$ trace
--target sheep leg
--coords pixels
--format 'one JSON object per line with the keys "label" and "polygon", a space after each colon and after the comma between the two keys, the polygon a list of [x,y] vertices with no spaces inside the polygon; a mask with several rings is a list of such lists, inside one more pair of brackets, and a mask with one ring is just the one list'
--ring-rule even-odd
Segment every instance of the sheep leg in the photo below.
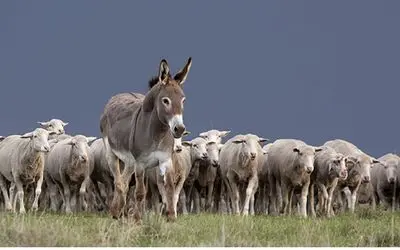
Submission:
{"label": "sheep leg", "polygon": [[359,182],[359,183],[354,190],[351,191],[351,205],[350,209],[351,213],[354,213],[355,209],[356,199],[357,201],[357,195],[359,188],[361,184],[361,182]]}
{"label": "sheep leg", "polygon": [[19,213],[23,214],[27,211],[25,211],[24,200],[24,191],[22,182],[19,177],[17,177],[13,180],[15,181],[15,185],[17,189],[16,197],[15,197],[13,210],[15,211],[16,209],[16,204],[18,198],[19,200],[19,204],[20,206]]}
{"label": "sheep leg", "polygon": [[289,190],[289,188],[286,182],[282,181],[281,182],[282,199],[282,203],[281,214],[282,212],[285,216],[286,215],[288,214],[289,200],[289,193],[292,193],[292,190]]}
{"label": "sheep leg", "polygon": [[[321,203],[323,211],[326,212],[327,212],[327,208],[326,210],[327,203],[329,203],[329,196],[326,186],[321,183],[318,183],[318,187],[321,193],[321,198],[322,198],[324,202],[322,203]],[[335,188],[330,188],[331,194],[332,195],[333,189]],[[332,196],[331,198],[332,201]]]}
{"label": "sheep leg", "polygon": [[5,181],[3,176],[0,173],[0,186],[4,199],[5,207],[6,211],[11,211],[12,209],[11,201],[9,196],[8,194],[8,190],[7,190]]}
{"label": "sheep leg", "polygon": [[277,185],[276,180],[270,173],[268,177],[269,179],[270,188],[268,194],[269,196],[268,213],[272,215],[277,215],[277,206],[276,208],[277,202]]}
{"label": "sheep leg", "polygon": [[[10,196],[10,200],[13,206],[14,201],[16,198],[15,186],[15,182],[12,181],[10,185],[9,192]],[[13,212],[15,212],[15,209],[12,209]]]}
{"label": "sheep leg", "polygon": [[239,191],[238,187],[232,172],[230,170],[227,175],[228,180],[231,191],[231,198],[233,211],[232,212],[238,215],[240,214],[239,205],[239,197],[240,199]]}
{"label": "sheep leg", "polygon": [[[213,192],[214,186],[214,182],[209,182],[207,185],[207,194],[205,207],[205,211],[207,212],[211,212],[211,206],[213,198]],[[215,203],[214,205],[216,205]]]}
{"label": "sheep leg", "polygon": [[258,188],[258,179],[257,177],[257,182],[255,186],[254,185],[252,194],[250,198],[250,214],[253,215],[255,214],[255,194]]}
{"label": "sheep leg", "polygon": [[[184,193],[185,192],[182,192],[183,187],[185,179],[181,177],[178,182],[175,188],[174,198],[173,202],[174,206],[174,210],[177,214],[178,201],[180,200],[183,201],[182,198],[184,198],[180,195]],[[180,202],[183,204],[186,204],[184,203]],[[186,212],[187,214],[187,211]]]}
{"label": "sheep leg", "polygon": [[324,198],[321,190],[319,188],[318,191],[318,201],[316,207],[316,211],[317,209],[320,214],[326,213],[325,212],[326,202]]}
{"label": "sheep leg", "polygon": [[309,189],[310,181],[308,178],[308,181],[304,184],[303,185],[301,193],[300,206],[301,214],[303,217],[307,217],[307,200],[309,193],[308,194]]}
{"label": "sheep leg", "polygon": [[248,185],[246,189],[246,195],[243,208],[243,215],[248,215],[249,211],[249,205],[252,194],[253,196],[254,191],[258,185],[258,181],[257,174],[253,174],[253,175],[250,179]]}
{"label": "sheep leg", "polygon": [[330,217],[334,216],[332,206],[333,194],[334,190],[336,187],[336,185],[333,185],[333,186],[329,188],[328,194],[328,198],[326,202],[325,200],[326,206],[326,213],[328,217]]}
{"label": "sheep leg", "polygon": [[220,183],[222,184],[221,189],[221,212],[223,211],[222,209],[222,205],[225,205],[225,209],[227,214],[231,214],[232,212],[231,199],[231,195],[232,197],[231,191],[227,178],[223,178],[223,181]]}
{"label": "sheep leg", "polygon": [[309,202],[311,216],[316,217],[315,207],[314,204],[315,204],[314,201],[314,190],[315,184],[313,183],[312,182],[309,186],[309,197],[308,202],[309,200],[308,204]]}
{"label": "sheep leg", "polygon": [[388,210],[391,206],[390,202],[388,200],[384,195],[385,194],[383,194],[381,189],[377,188],[377,192],[379,197],[381,197],[381,199],[380,199],[385,210]]}
{"label": "sheep leg", "polygon": [[56,212],[58,210],[57,197],[57,186],[50,182],[52,181],[48,179],[50,178],[46,178],[46,183],[48,187],[50,199],[50,209],[54,212]]}
{"label": "sheep leg", "polygon": [[105,184],[105,197],[103,196],[99,186],[99,184],[96,180],[95,182],[92,182],[94,190],[94,191],[98,197],[100,204],[104,209],[107,209],[108,207],[108,201],[107,203],[108,198],[108,194],[107,190],[108,188]]}
{"label": "sheep leg", "polygon": [[166,191],[164,182],[163,177],[158,174],[157,173],[156,182],[157,180],[158,193],[159,193],[161,197],[163,207],[164,206],[166,206],[167,202]]}
{"label": "sheep leg", "polygon": [[296,197],[294,190],[295,192],[295,188],[293,187],[292,186],[289,190],[288,195],[288,203],[287,214],[290,215],[292,214],[293,199],[296,201],[294,202],[296,206],[297,209],[297,205],[298,201],[297,196]]}
{"label": "sheep leg", "polygon": [[91,179],[90,178],[90,174],[87,174],[86,177],[82,183],[80,187],[79,194],[79,209],[83,208],[84,211],[87,211],[88,209],[88,205],[86,201],[85,196],[87,189],[88,184],[89,184]]}
{"label": "sheep leg", "polygon": [[377,203],[378,199],[377,197],[377,193],[374,191],[372,195],[372,209],[375,210],[376,210]]}
{"label": "sheep leg", "polygon": [[67,181],[64,175],[65,174],[61,174],[60,178],[62,186],[63,192],[64,190],[64,195],[65,211],[67,214],[71,214],[72,213],[71,204],[71,193],[70,186],[69,186]]}
{"label": "sheep leg", "polygon": [[187,207],[186,194],[184,190],[182,190],[180,194],[180,197],[179,197],[182,209],[182,213],[183,215],[187,215],[188,213]]}
{"label": "sheep leg", "polygon": [[197,214],[200,213],[200,197],[199,197],[200,195],[197,189],[195,188],[192,190],[193,194],[192,192],[193,198],[193,212]]}
{"label": "sheep leg", "polygon": [[[167,213],[168,219],[172,219],[177,217],[177,214],[175,200],[175,189],[173,175],[169,173],[166,173],[165,186],[166,201]],[[177,202],[178,198],[177,200],[176,198],[176,204]]]}
{"label": "sheep leg", "polygon": [[32,207],[32,211],[37,211],[38,209],[38,203],[40,195],[42,191],[43,178],[44,176],[43,169],[43,165],[39,174],[39,178],[36,184],[35,195],[35,196]]}

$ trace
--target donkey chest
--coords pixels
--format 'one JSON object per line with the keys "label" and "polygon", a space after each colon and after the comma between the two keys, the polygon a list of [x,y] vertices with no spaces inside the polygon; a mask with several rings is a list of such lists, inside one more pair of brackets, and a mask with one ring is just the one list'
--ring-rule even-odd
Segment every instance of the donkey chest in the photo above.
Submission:
{"label": "donkey chest", "polygon": [[171,157],[172,155],[173,154],[161,151],[156,151],[148,154],[146,154],[141,157],[139,157],[137,161],[141,164],[142,164],[144,168],[150,168],[155,167],[159,165],[162,165],[166,163],[172,163]]}

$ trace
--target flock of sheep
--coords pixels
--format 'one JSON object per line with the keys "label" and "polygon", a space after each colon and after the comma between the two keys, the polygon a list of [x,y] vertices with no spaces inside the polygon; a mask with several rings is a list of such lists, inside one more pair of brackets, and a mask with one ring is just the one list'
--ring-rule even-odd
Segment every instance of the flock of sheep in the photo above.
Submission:
{"label": "flock of sheep", "polygon": [[341,139],[331,140],[320,146],[313,146],[297,139],[280,139],[267,143],[268,139],[252,134],[238,134],[223,142],[231,131],[210,130],[201,133],[192,140],[184,140],[189,133],[183,123],[183,105],[185,98],[182,88],[193,61],[189,58],[182,70],[172,76],[166,59],[160,62],[158,75],[150,80],[148,93],[144,95],[136,93],[124,93],[113,96],[106,105],[100,120],[101,138],[66,134],[64,128],[68,123],[56,118],[40,124],[40,128],[23,135],[12,135],[0,138],[0,203],[3,210],[25,213],[25,206],[34,211],[40,209],[72,213],[78,211],[108,211],[115,218],[130,214],[139,221],[146,210],[167,214],[167,219],[175,219],[177,214],[198,213],[203,211],[217,213],[286,215],[295,212],[302,216],[333,216],[348,209],[353,212],[357,203],[369,203],[374,209],[380,203],[387,209],[400,209],[400,157],[390,153],[377,159],[365,153],[351,143]]}

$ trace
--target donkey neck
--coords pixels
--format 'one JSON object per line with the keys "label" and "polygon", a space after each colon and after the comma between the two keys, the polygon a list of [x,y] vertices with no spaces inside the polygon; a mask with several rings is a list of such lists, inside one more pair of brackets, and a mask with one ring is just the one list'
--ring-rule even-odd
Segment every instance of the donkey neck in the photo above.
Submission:
{"label": "donkey neck", "polygon": [[141,154],[143,152],[147,151],[147,152],[155,150],[168,151],[172,151],[174,141],[172,135],[169,131],[169,126],[161,122],[158,116],[157,111],[155,105],[152,110],[148,110],[144,107],[138,110],[136,116],[133,120],[132,128],[133,127],[135,132],[131,133],[130,144],[129,148],[131,152],[135,155]]}

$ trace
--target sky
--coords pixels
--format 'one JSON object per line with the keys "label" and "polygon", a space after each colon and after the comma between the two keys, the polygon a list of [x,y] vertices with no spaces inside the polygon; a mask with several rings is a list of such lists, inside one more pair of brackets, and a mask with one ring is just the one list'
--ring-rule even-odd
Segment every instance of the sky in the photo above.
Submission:
{"label": "sky", "polygon": [[311,145],[322,145],[325,141],[337,138],[348,140],[370,155],[379,157],[387,153],[400,151],[400,118],[398,110],[400,93],[400,14],[400,1],[341,0],[333,1],[320,0],[218,1],[135,1],[121,0],[17,1],[5,0],[0,2],[0,135],[21,134],[37,128],[37,122],[58,118],[70,123],[65,128],[67,133],[100,136],[99,121],[104,106],[112,95],[123,92],[146,93],[148,80],[157,73],[160,60],[166,58],[173,73],[182,68],[190,55],[193,60],[191,70],[184,85],[185,101],[184,122],[193,137],[208,129],[231,130],[229,137],[239,134],[251,133],[274,140],[281,138],[300,139]]}

